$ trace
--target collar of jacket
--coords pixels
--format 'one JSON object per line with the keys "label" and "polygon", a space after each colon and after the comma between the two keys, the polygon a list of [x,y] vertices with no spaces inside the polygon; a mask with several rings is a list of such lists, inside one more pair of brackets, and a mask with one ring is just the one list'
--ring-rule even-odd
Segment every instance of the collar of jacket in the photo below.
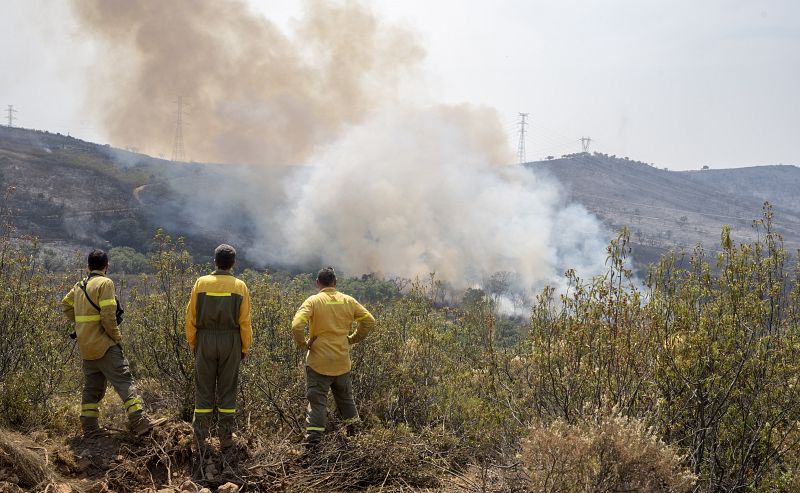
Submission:
{"label": "collar of jacket", "polygon": [[92,274],[101,276],[105,277],[105,275],[104,271],[100,270],[93,270],[89,272],[89,275],[93,275]]}
{"label": "collar of jacket", "polygon": [[226,270],[218,269],[211,274],[214,275],[227,275],[231,276],[233,275],[230,270]]}
{"label": "collar of jacket", "polygon": [[320,290],[320,292],[331,293],[333,293],[337,291],[335,287],[325,287]]}

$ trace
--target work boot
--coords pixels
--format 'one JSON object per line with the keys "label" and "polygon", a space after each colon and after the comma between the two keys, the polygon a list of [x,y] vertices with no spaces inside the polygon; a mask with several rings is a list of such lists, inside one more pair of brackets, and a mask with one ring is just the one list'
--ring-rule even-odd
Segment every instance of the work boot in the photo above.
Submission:
{"label": "work boot", "polygon": [[345,432],[347,437],[353,437],[362,431],[363,427],[363,423],[358,416],[345,421]]}
{"label": "work boot", "polygon": [[235,428],[235,421],[232,416],[221,416],[218,422],[218,428],[217,432],[220,442],[220,447],[224,450],[230,448],[234,445],[233,438],[233,431]]}
{"label": "work boot", "polygon": [[155,423],[142,413],[130,415],[129,420],[129,427],[132,432],[137,436],[143,436],[149,433],[155,425]]}
{"label": "work boot", "polygon": [[312,452],[316,450],[319,446],[322,439],[322,433],[314,431],[310,431],[306,433],[306,434],[302,443],[305,449],[306,453]]}
{"label": "work boot", "polygon": [[99,431],[99,421],[97,417],[89,417],[81,416],[80,419],[82,430],[84,435],[88,435]]}
{"label": "work boot", "polygon": [[220,449],[225,450],[232,448],[235,444],[233,438],[233,434],[227,433],[222,433],[219,438],[220,442]]}
{"label": "work boot", "polygon": [[194,436],[200,446],[203,446],[205,441],[210,435],[211,426],[212,422],[209,415],[205,414],[199,414],[195,413],[192,424]]}

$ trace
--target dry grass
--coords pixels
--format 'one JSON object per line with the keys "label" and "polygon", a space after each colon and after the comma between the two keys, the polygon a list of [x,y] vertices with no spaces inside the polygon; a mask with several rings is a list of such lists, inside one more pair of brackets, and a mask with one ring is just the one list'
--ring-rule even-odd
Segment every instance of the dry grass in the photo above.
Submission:
{"label": "dry grass", "polygon": [[[67,440],[61,449],[52,451],[54,464],[68,478],[70,487],[77,491],[113,491],[122,493],[171,488],[180,492],[180,486],[188,481],[215,490],[225,483],[232,482],[241,486],[243,491],[325,492],[336,491],[452,491],[447,479],[455,477],[443,452],[432,445],[436,440],[422,438],[403,427],[389,428],[379,427],[364,431],[354,437],[347,437],[341,430],[328,433],[317,450],[307,454],[295,437],[266,436],[256,435],[238,438],[235,450],[222,452],[214,439],[200,452],[194,441],[189,423],[172,421],[154,431],[151,437],[139,439],[126,432],[118,432],[86,438],[77,436]],[[52,481],[45,459],[38,458],[27,468],[39,473],[40,485]]]}
{"label": "dry grass", "polygon": [[529,438],[523,442],[522,460],[528,475],[528,481],[532,490],[545,493],[591,493],[609,491],[635,491],[645,493],[680,493],[690,491],[696,478],[681,465],[681,458],[673,449],[662,442],[638,420],[616,415],[599,417],[595,420],[579,425],[574,425],[558,420],[548,425],[533,427]]}
{"label": "dry grass", "polygon": [[44,457],[33,452],[18,435],[4,430],[0,430],[0,463],[5,468],[12,471],[18,479],[18,485],[33,489],[37,489],[51,481],[52,477],[49,467],[46,451]]}
{"label": "dry grass", "polygon": [[443,457],[426,442],[401,428],[389,429],[381,428],[364,432],[355,437],[347,437],[341,432],[331,433],[324,439],[319,448],[306,455],[301,446],[285,440],[258,443],[251,447],[252,455],[240,467],[242,483],[261,491],[291,491],[295,492],[380,490],[387,491],[398,489],[410,490],[440,487],[440,479],[447,470],[447,464]]}

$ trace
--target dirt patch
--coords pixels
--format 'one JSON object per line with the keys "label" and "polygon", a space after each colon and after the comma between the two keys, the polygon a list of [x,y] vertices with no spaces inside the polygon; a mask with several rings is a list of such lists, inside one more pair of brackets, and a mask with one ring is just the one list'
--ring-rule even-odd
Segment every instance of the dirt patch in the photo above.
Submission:
{"label": "dirt patch", "polygon": [[480,482],[474,475],[454,472],[446,459],[446,454],[420,438],[398,430],[373,429],[349,438],[342,430],[329,433],[317,449],[307,452],[296,437],[261,436],[237,437],[233,448],[223,451],[215,439],[201,447],[196,446],[189,423],[171,420],[154,430],[150,436],[139,438],[126,431],[110,430],[85,437],[49,438],[44,434],[26,436],[0,430],[0,493],[27,491],[62,493],[148,492],[153,493],[228,493],[274,491],[288,492],[387,491],[461,491],[470,489]]}

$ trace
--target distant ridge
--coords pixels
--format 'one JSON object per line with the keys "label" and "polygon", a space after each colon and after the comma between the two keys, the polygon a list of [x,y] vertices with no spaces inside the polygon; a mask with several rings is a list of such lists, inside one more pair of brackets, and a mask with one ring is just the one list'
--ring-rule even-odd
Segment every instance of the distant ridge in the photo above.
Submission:
{"label": "distant ridge", "polygon": [[613,229],[628,226],[639,253],[650,262],[667,249],[691,249],[699,243],[714,251],[719,244],[722,225],[731,225],[734,240],[747,241],[755,238],[752,221],[761,217],[763,203],[768,200],[773,206],[776,228],[784,237],[788,249],[793,250],[800,247],[800,167],[784,165],[693,171],[670,171],[653,167],[648,164],[598,153],[578,153],[560,158],[526,164],[531,170],[558,179],[570,199],[581,203]]}

